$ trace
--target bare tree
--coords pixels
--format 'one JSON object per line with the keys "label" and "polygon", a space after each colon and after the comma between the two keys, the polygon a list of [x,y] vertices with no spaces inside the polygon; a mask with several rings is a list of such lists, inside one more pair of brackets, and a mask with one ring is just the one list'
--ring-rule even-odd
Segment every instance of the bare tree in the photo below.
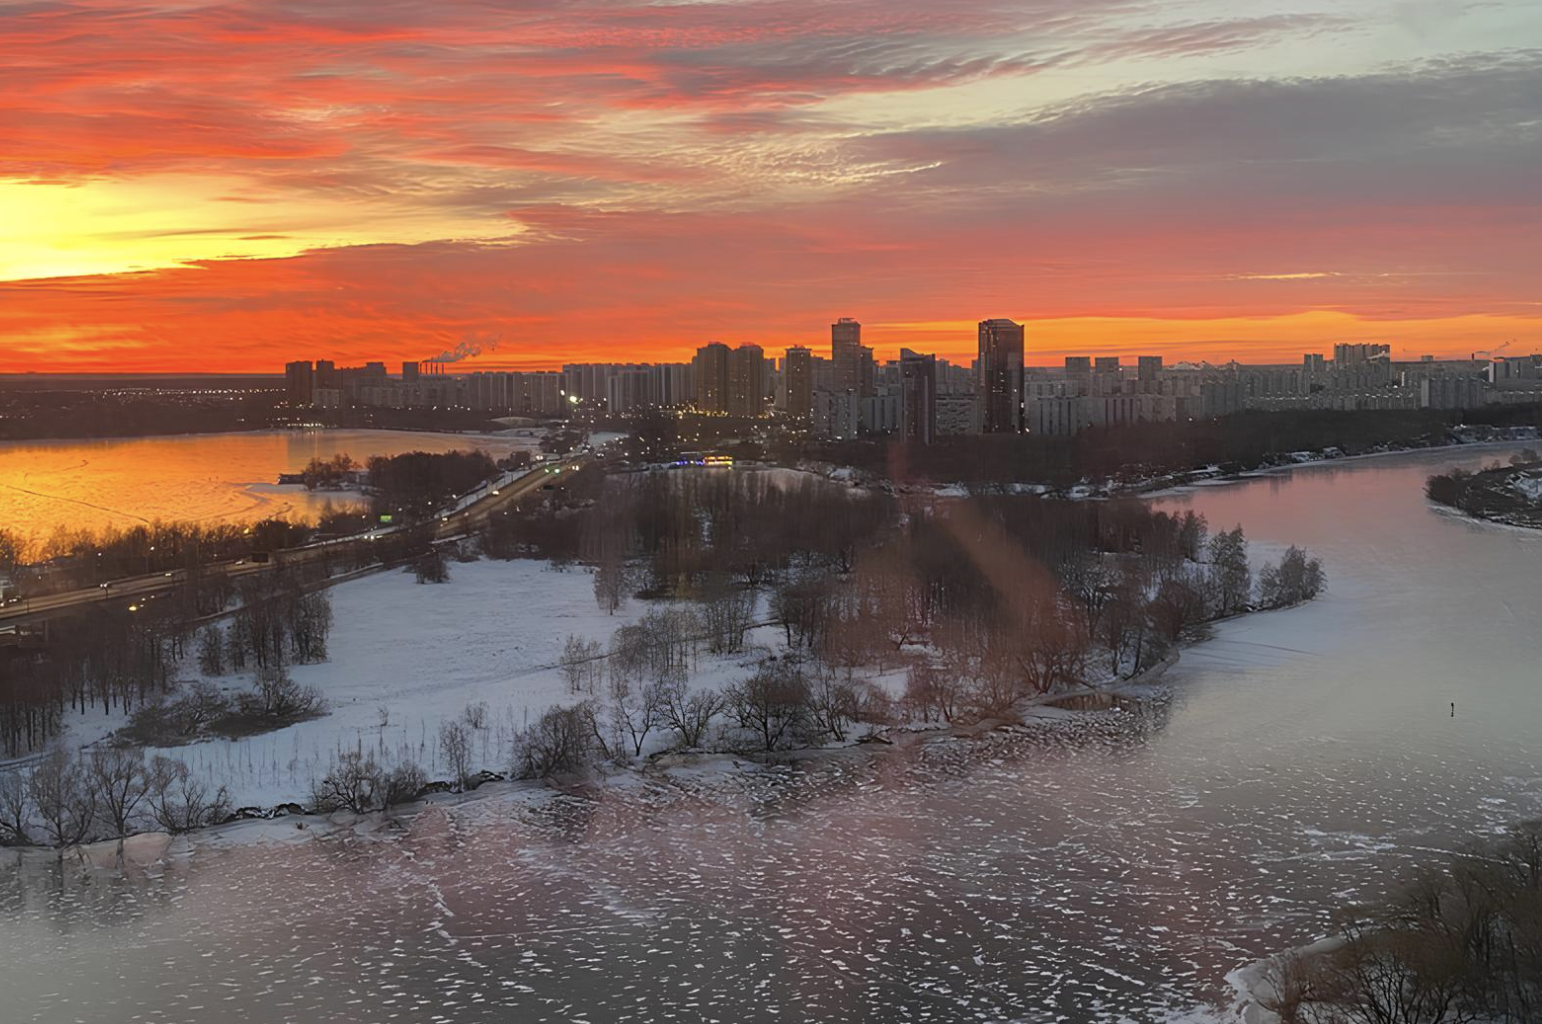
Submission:
{"label": "bare tree", "polygon": [[657,682],[630,683],[623,679],[613,679],[610,696],[610,713],[615,727],[627,741],[634,757],[640,757],[648,735],[664,718],[665,685]]}
{"label": "bare tree", "polygon": [[837,742],[844,742],[851,726],[860,716],[860,703],[857,688],[850,678],[828,666],[820,666],[814,673],[809,689],[809,708],[814,724]]}
{"label": "bare tree", "polygon": [[181,695],[167,707],[166,717],[181,736],[191,736],[229,712],[230,703],[215,685],[205,680],[197,680],[188,684]]}
{"label": "bare tree", "polygon": [[628,595],[628,576],[626,564],[619,551],[612,550],[606,552],[595,568],[593,579],[593,588],[596,601],[600,608],[609,614],[613,614],[623,606]]}
{"label": "bare tree", "polygon": [[223,786],[211,794],[207,782],[193,774],[185,761],[158,755],[149,762],[147,803],[151,817],[160,828],[171,833],[183,833],[221,821],[230,813],[229,797]]}
{"label": "bare tree", "polygon": [[149,792],[150,781],[147,773],[143,749],[136,747],[113,746],[96,749],[86,766],[86,780],[101,820],[111,828],[111,837],[118,839],[118,856],[121,861],[124,838],[130,834],[139,806]]}
{"label": "bare tree", "polygon": [[938,720],[951,723],[960,712],[966,690],[959,677],[950,671],[940,669],[930,661],[919,661],[908,669],[904,699],[911,707],[920,712],[923,720],[931,720],[934,715]]}
{"label": "bare tree", "polygon": [[355,750],[342,753],[331,769],[313,788],[313,803],[318,812],[346,810],[356,814],[362,814],[374,809],[385,788],[385,774],[372,755]]}
{"label": "bare tree", "polygon": [[753,735],[763,750],[772,751],[786,744],[809,719],[810,686],[801,672],[784,664],[765,665],[753,675],[728,689],[726,695],[728,707],[741,729]]}
{"label": "bare tree", "polygon": [[664,723],[676,732],[680,746],[688,749],[699,748],[711,723],[725,708],[725,700],[722,694],[708,690],[690,691],[683,679],[663,686],[661,712]]}
{"label": "bare tree", "polygon": [[738,588],[720,573],[713,573],[701,593],[701,616],[707,634],[709,649],[714,653],[736,653],[743,649],[744,635],[753,624],[755,595],[753,591]]}
{"label": "bare tree", "polygon": [[544,778],[554,775],[582,771],[590,765],[594,751],[594,735],[592,708],[582,704],[570,707],[554,707],[545,712],[518,740],[511,768],[512,773],[523,778]]}
{"label": "bare tree", "polygon": [[26,776],[19,770],[0,771],[0,845],[31,845],[30,827],[31,823],[31,800],[29,795]]}
{"label": "bare tree", "polygon": [[205,675],[218,676],[226,672],[225,647],[224,635],[218,626],[211,625],[206,627],[199,633],[198,648],[198,660],[200,669]]}
{"label": "bare tree", "polygon": [[95,820],[97,808],[91,791],[80,768],[67,750],[58,748],[48,754],[34,769],[28,780],[29,793],[49,840],[59,851],[60,860],[66,848],[80,843],[88,836]]}
{"label": "bare tree", "polygon": [[426,775],[416,763],[411,761],[403,761],[395,766],[386,774],[381,795],[381,806],[384,811],[417,798],[427,784]]}
{"label": "bare tree", "polygon": [[452,721],[441,725],[439,733],[440,749],[454,775],[454,784],[458,790],[464,790],[469,782],[472,745],[470,731],[462,722]]}
{"label": "bare tree", "polygon": [[298,684],[281,663],[259,668],[254,679],[254,688],[247,700],[248,709],[273,719],[294,719],[318,714],[326,710],[326,702],[315,688]]}
{"label": "bare tree", "polygon": [[569,634],[559,663],[560,670],[568,686],[569,693],[576,694],[583,690],[592,693],[599,669],[602,652],[598,641],[586,641],[574,634]]}

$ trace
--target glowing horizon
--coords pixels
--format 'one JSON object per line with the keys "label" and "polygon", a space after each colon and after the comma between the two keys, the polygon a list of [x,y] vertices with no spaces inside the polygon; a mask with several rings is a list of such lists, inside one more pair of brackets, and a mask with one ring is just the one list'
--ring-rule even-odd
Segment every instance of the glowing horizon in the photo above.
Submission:
{"label": "glowing horizon", "polygon": [[1029,362],[1052,364],[1068,353],[1285,363],[1344,341],[1390,342],[1396,358],[1542,349],[1542,301],[1534,271],[1541,228],[1542,9],[1516,0],[1461,6],[1370,0],[1352,15],[1328,0],[1288,0],[1242,14],[1222,0],[1151,4],[1128,0],[963,0],[944,9],[918,0],[703,0],[682,5],[593,0],[511,6],[490,0],[436,6],[361,0],[193,0],[127,9],[108,0],[42,0],[0,7],[0,53],[10,84],[0,103],[0,372],[276,372],[292,358],[422,360],[469,337],[502,342],[464,369],[550,369],[569,362],[679,361],[708,341],[827,349],[830,321],[855,315],[881,358],[905,345],[967,362],[977,319],[1006,315],[1028,325]]}

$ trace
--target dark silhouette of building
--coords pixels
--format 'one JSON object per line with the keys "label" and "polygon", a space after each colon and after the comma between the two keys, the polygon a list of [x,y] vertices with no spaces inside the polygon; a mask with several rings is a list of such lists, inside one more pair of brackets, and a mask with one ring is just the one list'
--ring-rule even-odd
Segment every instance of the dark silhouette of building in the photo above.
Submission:
{"label": "dark silhouette of building", "polygon": [[696,405],[699,411],[710,413],[726,413],[728,409],[730,349],[725,344],[714,342],[699,349],[693,361]]}
{"label": "dark silhouette of building", "polygon": [[899,367],[901,390],[902,435],[908,440],[931,445],[937,433],[937,369],[935,356],[918,354],[902,348],[900,354]]}
{"label": "dark silhouette of building", "polygon": [[764,415],[767,390],[767,376],[763,351],[759,345],[747,344],[738,347],[729,355],[727,401],[728,415],[748,417],[758,417]]}
{"label": "dark silhouette of building", "polygon": [[786,396],[786,410],[789,416],[804,421],[811,420],[813,411],[814,369],[812,352],[806,347],[796,346],[786,349],[784,365]]}
{"label": "dark silhouette of building", "polygon": [[401,365],[401,379],[405,382],[418,381],[421,376],[421,368],[419,363],[414,361],[404,361]]}
{"label": "dark silhouette of building", "polygon": [[1020,432],[1022,424],[1024,330],[1022,326],[1008,319],[991,319],[979,323],[977,370],[979,398],[982,410],[982,430],[986,433]]}
{"label": "dark silhouette of building", "polygon": [[286,395],[288,404],[292,407],[309,407],[313,403],[315,383],[315,371],[310,361],[295,361],[286,364]]}
{"label": "dark silhouette of building", "polygon": [[834,370],[834,387],[836,391],[862,392],[862,361],[861,324],[855,319],[844,317],[831,325],[832,359]]}

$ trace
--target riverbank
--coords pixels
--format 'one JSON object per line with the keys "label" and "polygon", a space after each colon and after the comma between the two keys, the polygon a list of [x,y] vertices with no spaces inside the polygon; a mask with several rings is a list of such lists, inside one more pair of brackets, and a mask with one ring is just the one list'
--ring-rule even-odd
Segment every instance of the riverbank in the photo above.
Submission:
{"label": "riverbank", "polygon": [[1542,529],[1542,463],[1532,451],[1512,459],[1511,464],[1469,473],[1458,471],[1433,475],[1428,480],[1426,492],[1431,501],[1476,520],[1519,528]]}
{"label": "riverbank", "polygon": [[[602,802],[609,795],[650,787],[693,799],[710,798],[715,790],[730,789],[743,780],[794,771],[810,772],[842,762],[924,761],[928,751],[966,742],[988,758],[994,749],[1026,739],[1043,740],[1054,735],[1067,742],[1117,733],[1126,726],[1132,706],[1162,707],[1173,695],[1162,679],[1181,659],[1178,651],[1136,677],[1078,691],[1026,699],[1015,715],[956,724],[914,723],[872,728],[838,743],[765,752],[716,750],[700,751],[662,750],[636,763],[599,765],[590,773],[521,780],[487,770],[476,773],[476,786],[457,793],[449,780],[429,781],[416,798],[382,811],[322,813],[296,802],[244,808],[220,823],[177,834],[153,831],[136,833],[122,841],[102,840],[61,849],[41,846],[0,847],[19,864],[42,868],[61,863],[98,871],[149,870],[166,857],[191,856],[199,850],[263,844],[287,845],[328,840],[391,840],[405,833],[421,816],[472,811],[483,814],[534,813],[571,798]],[[1096,707],[1062,707],[1069,701],[1095,698]]]}
{"label": "riverbank", "polygon": [[[747,771],[708,800],[638,779],[595,800],[543,796],[535,813],[489,799],[419,815],[398,841],[240,842],[122,879],[70,870],[21,881],[0,852],[0,940],[16,953],[0,970],[13,1015],[111,1024],[128,1014],[179,1017],[199,1003],[264,1024],[297,1017],[349,1021],[439,1012],[453,990],[473,1023],[553,1013],[612,1021],[713,1016],[726,1020],[1040,1020],[1220,1021],[1235,997],[1228,972],[1331,932],[1334,909],[1392,892],[1414,866],[1542,811],[1542,696],[1535,679],[1542,648],[1542,537],[1505,529],[1457,529],[1422,500],[1424,480],[1454,459],[1438,451],[1184,491],[1159,507],[1245,525],[1252,546],[1306,544],[1332,575],[1332,590],[1306,607],[1223,622],[1164,676],[1159,708],[1072,719],[1042,742],[1004,730],[973,740],[918,743],[925,759],[873,758],[870,746],[795,770]],[[475,1008],[464,997],[485,992],[504,1001]],[[388,989],[358,985],[378,970]]]}

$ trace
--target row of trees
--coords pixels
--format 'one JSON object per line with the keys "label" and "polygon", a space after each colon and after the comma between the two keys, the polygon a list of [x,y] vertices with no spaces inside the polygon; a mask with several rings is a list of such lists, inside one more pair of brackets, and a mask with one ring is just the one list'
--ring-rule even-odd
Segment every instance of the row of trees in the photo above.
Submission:
{"label": "row of trees", "polygon": [[1384,903],[1347,909],[1339,918],[1336,947],[1319,955],[1286,957],[1275,969],[1269,1007],[1287,1024],[1529,1024],[1542,1019],[1542,822],[1523,825],[1496,848],[1475,850],[1420,873],[1412,883]]}
{"label": "row of trees", "polygon": [[134,605],[111,603],[59,616],[48,623],[46,639],[39,648],[5,648],[0,654],[0,753],[12,758],[41,749],[57,733],[65,711],[129,711],[158,702],[172,689],[179,660],[194,652],[204,674],[211,676],[251,672],[262,690],[265,681],[288,679],[283,666],[325,661],[333,617],[329,594],[294,572],[275,571],[247,576],[232,591],[240,602],[226,627],[214,622],[196,631],[193,625],[204,613],[196,583],[184,582],[163,598]]}
{"label": "row of trees", "polygon": [[0,571],[14,576],[27,595],[89,587],[102,582],[149,574],[174,572],[197,583],[203,579],[208,564],[240,558],[254,551],[272,551],[299,545],[313,538],[315,527],[281,518],[273,518],[250,524],[152,523],[99,531],[62,526],[47,538],[39,539],[0,529]]}
{"label": "row of trees", "polygon": [[510,770],[516,777],[535,778],[582,771],[601,761],[626,762],[643,755],[659,738],[668,749],[712,749],[768,752],[847,740],[856,724],[892,725],[897,721],[895,704],[880,689],[825,665],[784,659],[766,661],[742,680],[723,688],[692,687],[683,675],[650,676],[635,680],[613,671],[606,686],[592,698],[548,710],[520,738]]}
{"label": "row of trees", "polygon": [[955,481],[991,487],[1010,482],[1035,482],[1067,487],[1083,480],[1143,479],[1215,464],[1237,472],[1275,464],[1282,453],[1335,448],[1352,455],[1392,446],[1415,447],[1447,443],[1449,428],[1458,423],[1542,427],[1542,408],[1532,406],[1480,410],[1248,411],[1222,418],[1152,422],[1092,428],[1072,436],[990,435],[938,439],[933,445],[909,445],[890,439],[829,442],[807,448],[787,444],[777,456],[790,460],[811,456],[823,461],[852,466],[895,480]]}
{"label": "row of trees", "polygon": [[179,760],[160,756],[147,760],[139,747],[107,746],[77,758],[65,749],[55,749],[29,770],[15,769],[0,773],[0,845],[50,845],[61,851],[91,840],[108,839],[122,839],[147,826],[178,834],[226,819],[231,809],[225,789],[212,787]]}
{"label": "row of trees", "polygon": [[420,520],[428,518],[455,497],[469,492],[497,475],[497,465],[487,452],[476,450],[441,453],[410,452],[393,456],[378,456],[370,458],[367,465],[373,510],[378,514],[389,514],[409,520]]}

